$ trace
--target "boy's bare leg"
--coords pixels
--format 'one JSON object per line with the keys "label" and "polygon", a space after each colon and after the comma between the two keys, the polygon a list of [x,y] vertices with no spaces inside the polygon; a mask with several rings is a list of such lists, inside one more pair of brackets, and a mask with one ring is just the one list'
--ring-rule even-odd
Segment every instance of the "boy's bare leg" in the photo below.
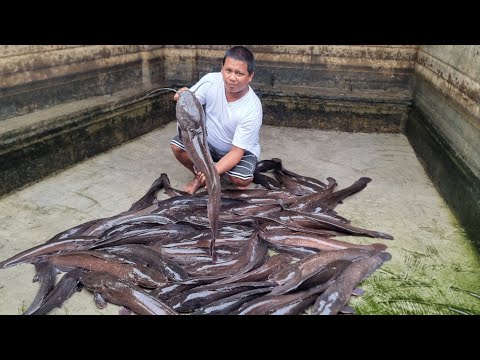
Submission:
{"label": "boy's bare leg", "polygon": [[[204,185],[197,176],[195,171],[194,166],[187,153],[187,152],[175,145],[171,144],[171,148],[177,160],[188,169],[191,171],[194,176],[194,178],[184,186],[184,190],[190,194],[194,194],[200,187]],[[253,181],[253,177],[249,179],[245,180],[234,177],[229,175],[225,173],[226,174],[222,174],[222,177],[232,184],[238,189],[247,189],[252,182]]]}
{"label": "boy's bare leg", "polygon": [[194,166],[187,153],[187,152],[175,145],[171,144],[171,148],[173,153],[175,157],[178,161],[195,175]]}
{"label": "boy's bare leg", "polygon": [[174,155],[179,162],[189,170],[191,171],[194,176],[194,178],[184,186],[184,190],[190,194],[194,194],[202,185],[199,178],[196,175],[193,164],[188,155],[187,152],[175,145],[171,144],[171,148]]}
{"label": "boy's bare leg", "polygon": [[225,173],[225,174],[222,175],[224,178],[225,179],[235,186],[236,189],[243,190],[248,189],[253,180],[253,177],[249,179],[246,180],[240,179],[236,177],[231,176]]}

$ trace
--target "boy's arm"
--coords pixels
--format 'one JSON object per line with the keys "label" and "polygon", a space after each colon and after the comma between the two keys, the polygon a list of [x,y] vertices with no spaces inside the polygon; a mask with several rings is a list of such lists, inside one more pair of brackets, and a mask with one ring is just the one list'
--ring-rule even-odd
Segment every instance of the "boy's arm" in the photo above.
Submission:
{"label": "boy's arm", "polygon": [[[215,164],[215,166],[219,174],[220,175],[228,171],[237,165],[243,157],[245,150],[232,145],[232,147],[230,151]],[[203,173],[198,173],[200,174],[196,175],[200,177],[201,184],[204,184],[206,178]]]}
{"label": "boy's arm", "polygon": [[240,148],[233,145],[232,146],[229,152],[216,163],[215,166],[217,170],[220,175],[230,170],[238,164],[242,158],[244,154],[245,150]]}

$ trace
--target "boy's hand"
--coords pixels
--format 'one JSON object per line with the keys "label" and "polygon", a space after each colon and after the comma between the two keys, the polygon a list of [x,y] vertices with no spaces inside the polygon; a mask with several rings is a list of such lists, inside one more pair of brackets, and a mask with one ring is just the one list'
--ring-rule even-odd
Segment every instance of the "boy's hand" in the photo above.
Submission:
{"label": "boy's hand", "polygon": [[199,172],[198,172],[196,176],[198,176],[196,177],[200,180],[200,184],[203,185],[204,185],[206,180],[206,176],[203,173]]}
{"label": "boy's hand", "polygon": [[173,98],[176,102],[178,99],[180,94],[184,91],[188,90],[188,87],[182,87],[184,88],[180,88],[179,91],[178,89]]}

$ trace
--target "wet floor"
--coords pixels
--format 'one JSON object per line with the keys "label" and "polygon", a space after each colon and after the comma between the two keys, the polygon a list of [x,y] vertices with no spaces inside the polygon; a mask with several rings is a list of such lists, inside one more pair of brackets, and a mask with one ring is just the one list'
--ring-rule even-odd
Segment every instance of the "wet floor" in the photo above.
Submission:
{"label": "wet floor", "polygon": [[[336,208],[337,212],[351,221],[356,226],[389,233],[395,237],[394,241],[349,236],[338,239],[363,244],[386,242],[393,257],[361,284],[365,294],[350,301],[357,314],[480,314],[480,259],[474,246],[432,184],[415,155],[405,136],[400,134],[360,134],[265,126],[261,129],[262,159],[281,157],[286,168],[300,174],[324,180],[329,176],[337,179],[337,190],[348,186],[364,175],[373,179],[364,190],[348,198]],[[145,193],[155,179],[163,172],[168,174],[173,187],[180,188],[190,179],[190,174],[177,164],[169,148],[169,141],[176,131],[175,122],[164,127],[70,168],[0,200],[0,261],[21,251],[44,242],[59,232],[92,219],[110,216],[126,210]],[[24,264],[0,270],[0,314],[20,314],[31,304],[39,284],[31,282],[35,274],[33,264]],[[118,306],[110,304],[103,310],[96,308],[91,292],[83,290],[70,298],[61,309],[55,309],[50,314],[118,314]]]}

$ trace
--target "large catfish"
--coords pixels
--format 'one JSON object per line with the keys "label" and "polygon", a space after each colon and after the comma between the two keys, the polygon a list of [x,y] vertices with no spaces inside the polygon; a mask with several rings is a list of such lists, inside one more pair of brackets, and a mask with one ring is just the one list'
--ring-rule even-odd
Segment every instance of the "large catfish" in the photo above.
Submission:
{"label": "large catfish", "polygon": [[205,124],[205,114],[201,104],[195,96],[193,92],[187,90],[182,92],[179,96],[176,107],[176,116],[181,139],[192,162],[197,171],[201,172],[205,175],[208,194],[207,210],[212,236],[210,247],[210,252],[212,256],[212,260],[216,261],[215,244],[219,220],[219,215],[221,200],[221,189],[220,178],[210,154],[207,142],[207,136]]}

